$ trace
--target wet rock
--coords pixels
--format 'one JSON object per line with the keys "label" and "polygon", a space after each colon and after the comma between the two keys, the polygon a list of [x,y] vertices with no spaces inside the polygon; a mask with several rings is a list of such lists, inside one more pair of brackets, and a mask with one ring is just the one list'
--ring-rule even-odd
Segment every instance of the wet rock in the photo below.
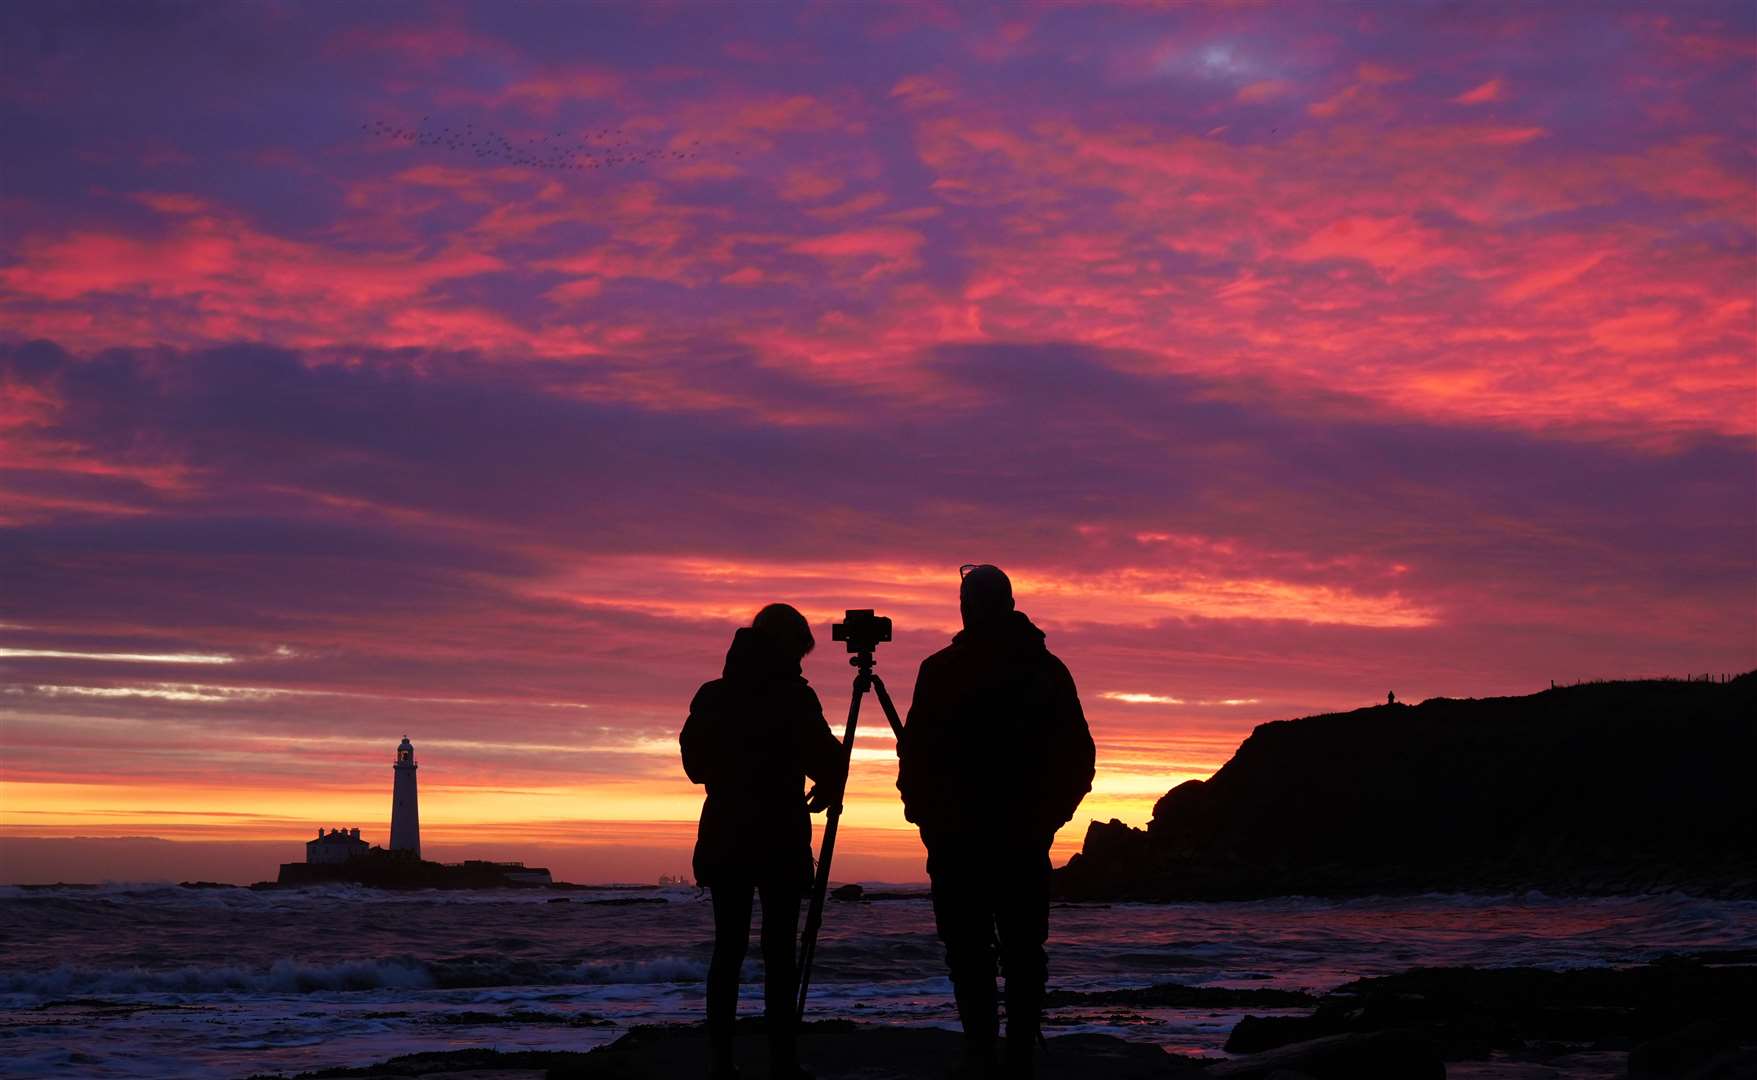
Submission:
{"label": "wet rock", "polygon": [[830,895],[834,900],[846,902],[857,902],[863,899],[864,889],[859,883],[849,883],[834,889]]}
{"label": "wet rock", "polygon": [[1314,1016],[1265,1016],[1247,1015],[1235,1025],[1223,1048],[1228,1053],[1251,1054],[1336,1033],[1334,1029],[1322,1024]]}
{"label": "wet rock", "polygon": [[1645,1039],[1630,1060],[1631,1076],[1644,1067],[1653,1076],[1670,1076],[1757,1044],[1757,965],[1707,965],[1691,959],[1672,959],[1636,968],[1575,970],[1435,968],[1351,982],[1326,995],[1308,1017],[1246,1016],[1235,1027],[1224,1049],[1237,1053],[1257,1053],[1325,1037],[1393,1030],[1420,1032],[1448,1060],[1482,1059],[1493,1053],[1548,1059],[1580,1049],[1623,1052]]}
{"label": "wet rock", "polygon": [[[329,1069],[301,1075],[300,1080],[466,1080],[670,1080],[707,1075],[707,1042],[702,1025],[656,1025],[636,1027],[613,1043],[588,1052],[500,1052],[478,1049],[413,1054],[366,1067]],[[949,1030],[863,1026],[847,1021],[808,1022],[800,1039],[800,1057],[821,1080],[915,1080],[941,1077],[962,1048],[962,1036]],[[1149,1080],[1202,1074],[1202,1062],[1165,1053],[1157,1047],[1094,1033],[1051,1037],[1038,1057],[1040,1080]],[[739,1023],[737,1052],[745,1077],[767,1077],[766,1042],[759,1019]],[[264,1075],[251,1080],[281,1080]]]}
{"label": "wet rock", "polygon": [[1241,989],[1210,987],[1194,987],[1173,983],[1159,983],[1149,987],[1089,992],[1053,990],[1045,996],[1045,1007],[1113,1005],[1171,1008],[1294,1008],[1316,1004],[1318,999],[1304,992],[1269,989]]}
{"label": "wet rock", "polygon": [[1273,1076],[1302,1075],[1314,1080],[1445,1080],[1446,1068],[1434,1044],[1416,1032],[1386,1031],[1361,1034],[1326,1036],[1211,1065],[1202,1075],[1220,1080],[1268,1080]]}
{"label": "wet rock", "polygon": [[1732,1025],[1723,1021],[1700,1020],[1668,1034],[1638,1045],[1629,1055],[1628,1074],[1631,1080],[1656,1080],[1678,1078],[1693,1080],[1715,1080],[1757,1076],[1757,1047],[1740,1045],[1740,1032]]}
{"label": "wet rock", "polygon": [[[882,1027],[832,1021],[809,1024],[800,1039],[800,1059],[821,1080],[910,1080],[941,1077],[962,1050],[962,1035],[947,1030]],[[707,1051],[705,1036],[700,1026],[637,1028],[615,1043],[550,1070],[549,1080],[650,1080],[706,1075]],[[1050,1037],[1038,1060],[1041,1080],[1147,1080],[1198,1073],[1202,1064],[1165,1053],[1157,1047],[1096,1034]],[[759,1023],[740,1024],[739,1058],[745,1076],[767,1076],[766,1048]]]}

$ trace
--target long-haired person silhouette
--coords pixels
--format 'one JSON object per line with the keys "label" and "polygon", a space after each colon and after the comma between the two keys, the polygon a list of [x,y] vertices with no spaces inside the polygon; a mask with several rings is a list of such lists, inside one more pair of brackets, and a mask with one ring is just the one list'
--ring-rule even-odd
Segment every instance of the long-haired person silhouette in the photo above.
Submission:
{"label": "long-haired person silhouette", "polygon": [[1007,1012],[1006,1075],[1032,1077],[1047,971],[1049,848],[1057,830],[1072,817],[1094,777],[1095,748],[1070,673],[1044,645],[1045,634],[1015,609],[1010,579],[994,565],[961,567],[960,605],[964,627],[948,647],[922,661],[899,752],[898,784],[908,819],[918,825],[927,853],[936,926],[944,946],[965,1040],[964,1076],[990,1076],[994,1070],[997,1035],[996,953],[1005,976]]}
{"label": "long-haired person silhouette", "polygon": [[[768,604],[748,627],[736,631],[720,678],[704,684],[695,695],[680,740],[687,777],[707,788],[693,861],[695,880],[711,891],[715,922],[715,941],[707,982],[706,1006],[713,1078],[735,1077],[734,1025],[741,968],[748,946],[754,892],[761,900],[766,1025],[773,1078],[810,1077],[797,1064],[795,1008],[796,950],[800,901],[812,882],[810,812],[830,806],[843,781],[841,745],[828,728],[817,696],[801,673],[801,661],[815,645],[807,620],[789,604]],[[808,775],[818,785],[809,804],[803,790]]]}

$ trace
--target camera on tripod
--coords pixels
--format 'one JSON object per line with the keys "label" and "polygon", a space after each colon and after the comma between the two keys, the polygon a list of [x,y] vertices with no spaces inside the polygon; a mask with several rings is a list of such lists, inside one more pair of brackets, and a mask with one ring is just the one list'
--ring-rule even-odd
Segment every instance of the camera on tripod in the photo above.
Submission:
{"label": "camera on tripod", "polygon": [[878,643],[892,641],[892,620],[888,617],[876,616],[872,609],[851,609],[846,611],[844,621],[832,625],[832,640],[846,642],[847,651],[854,654],[869,653],[875,650]]}

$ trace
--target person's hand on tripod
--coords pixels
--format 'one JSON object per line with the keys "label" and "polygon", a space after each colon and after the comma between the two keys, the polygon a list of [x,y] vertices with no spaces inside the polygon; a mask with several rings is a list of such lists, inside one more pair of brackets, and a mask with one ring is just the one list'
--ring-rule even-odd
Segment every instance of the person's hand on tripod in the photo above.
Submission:
{"label": "person's hand on tripod", "polygon": [[813,785],[806,794],[806,806],[809,812],[814,814],[826,811],[841,802],[843,784],[839,781],[835,783],[818,783]]}

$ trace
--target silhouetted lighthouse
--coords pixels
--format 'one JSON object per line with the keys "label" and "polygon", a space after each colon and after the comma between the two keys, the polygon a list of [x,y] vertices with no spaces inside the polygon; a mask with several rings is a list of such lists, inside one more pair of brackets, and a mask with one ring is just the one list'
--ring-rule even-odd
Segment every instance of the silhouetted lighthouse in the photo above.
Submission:
{"label": "silhouetted lighthouse", "polygon": [[405,736],[398,747],[394,767],[393,804],[388,848],[393,851],[406,851],[418,859],[420,847],[415,758],[411,741]]}

